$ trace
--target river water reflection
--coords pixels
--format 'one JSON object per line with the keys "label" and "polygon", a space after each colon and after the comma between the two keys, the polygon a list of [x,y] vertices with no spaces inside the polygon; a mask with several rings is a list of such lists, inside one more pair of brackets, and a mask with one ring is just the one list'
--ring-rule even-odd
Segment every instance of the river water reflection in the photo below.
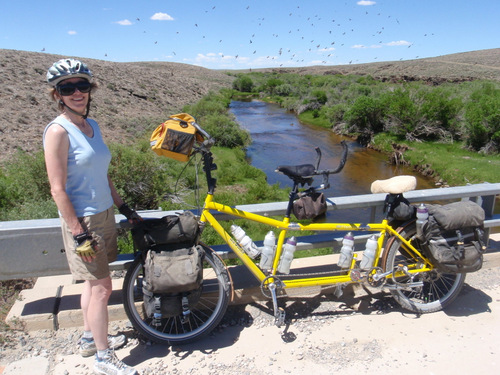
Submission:
{"label": "river water reflection", "polygon": [[[322,154],[322,160],[320,165],[321,169],[335,168],[338,164],[342,149],[340,142],[343,138],[326,129],[302,124],[294,114],[276,105],[258,101],[245,102],[239,101],[232,101],[230,108],[238,123],[250,132],[253,141],[247,150],[247,155],[252,165],[262,170],[266,173],[269,184],[279,183],[281,187],[290,186],[290,179],[274,171],[278,165],[314,164],[316,156],[315,147],[320,147]],[[353,140],[345,139],[349,147],[348,159],[344,168],[339,174],[330,175],[331,188],[324,192],[327,197],[363,194],[370,194],[370,186],[373,181],[379,179],[385,179],[402,174],[413,175],[417,178],[417,189],[426,189],[435,187],[432,180],[421,176],[410,168],[392,166],[387,163],[387,155],[363,147]],[[314,183],[319,183],[322,178],[318,177]]]}

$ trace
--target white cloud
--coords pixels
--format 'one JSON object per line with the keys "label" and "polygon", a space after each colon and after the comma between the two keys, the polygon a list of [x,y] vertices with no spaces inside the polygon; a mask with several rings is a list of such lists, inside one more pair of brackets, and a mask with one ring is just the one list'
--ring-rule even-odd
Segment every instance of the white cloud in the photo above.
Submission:
{"label": "white cloud", "polygon": [[318,49],[318,52],[328,52],[333,51],[336,49],[333,47],[326,47],[324,48]]}
{"label": "white cloud", "polygon": [[151,18],[151,20],[167,21],[171,21],[175,19],[169,15],[165,13],[157,12]]}
{"label": "white cloud", "polygon": [[368,48],[373,49],[378,48],[382,48],[382,45],[380,44],[373,44],[370,46],[366,46],[363,44],[356,44],[351,47],[351,48],[358,49],[363,49]]}
{"label": "white cloud", "polygon": [[71,35],[75,35],[78,33],[76,31],[72,30],[68,31],[68,34]]}
{"label": "white cloud", "polygon": [[375,1],[361,0],[362,1],[358,1],[357,4],[363,6],[368,6],[375,5],[376,3]]}
{"label": "white cloud", "polygon": [[385,44],[388,46],[407,46],[411,45],[411,43],[407,41],[403,40],[399,40],[401,41],[393,41]]}
{"label": "white cloud", "polygon": [[125,19],[123,20],[114,22],[116,23],[123,26],[128,26],[132,25],[132,22],[127,19]]}

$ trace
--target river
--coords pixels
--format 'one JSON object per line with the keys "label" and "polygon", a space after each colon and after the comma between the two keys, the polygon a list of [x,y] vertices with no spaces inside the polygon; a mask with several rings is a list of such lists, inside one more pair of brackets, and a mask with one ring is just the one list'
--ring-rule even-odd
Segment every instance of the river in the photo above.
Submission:
{"label": "river", "polygon": [[[423,177],[410,168],[403,166],[394,166],[389,164],[387,155],[363,147],[355,141],[341,137],[326,129],[301,123],[294,114],[276,105],[258,101],[232,101],[230,109],[239,124],[250,132],[253,142],[247,149],[247,156],[252,165],[262,170],[266,173],[269,184],[279,183],[281,187],[290,186],[290,180],[284,175],[274,172],[278,165],[314,164],[316,156],[315,147],[320,147],[322,154],[321,169],[335,168],[338,164],[342,148],[339,142],[344,139],[348,143],[349,152],[345,168],[338,174],[329,176],[331,186],[324,194],[329,197],[363,194],[370,194],[370,184],[377,179],[385,179],[399,175],[414,175],[417,179],[417,189],[435,188],[433,180]],[[318,177],[314,184],[320,183],[322,178]]]}

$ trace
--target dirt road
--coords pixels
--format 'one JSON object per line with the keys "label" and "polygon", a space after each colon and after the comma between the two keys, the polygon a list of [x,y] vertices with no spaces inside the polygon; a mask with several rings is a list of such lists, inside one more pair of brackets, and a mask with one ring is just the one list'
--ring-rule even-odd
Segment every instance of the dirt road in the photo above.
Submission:
{"label": "dirt road", "polygon": [[[328,294],[305,300],[296,298],[288,301],[286,308],[290,326],[279,328],[274,326],[269,304],[263,302],[231,307],[220,327],[207,338],[188,346],[172,347],[141,342],[125,320],[110,324],[114,331],[123,331],[129,338],[128,346],[117,351],[117,356],[138,369],[141,375],[178,374],[206,374],[221,375],[270,373],[274,375],[297,374],[329,375],[333,373],[358,374],[382,373],[386,375],[430,374],[434,375],[461,374],[489,375],[496,372],[500,363],[500,266],[467,275],[466,285],[458,299],[445,311],[420,316],[402,311],[386,293],[346,293],[339,300]],[[13,334],[11,347],[5,346],[0,349],[0,364],[7,365],[3,375],[22,374],[79,375],[92,373],[93,358],[80,358],[75,344],[80,334],[79,329],[63,329],[58,331],[41,331]]]}

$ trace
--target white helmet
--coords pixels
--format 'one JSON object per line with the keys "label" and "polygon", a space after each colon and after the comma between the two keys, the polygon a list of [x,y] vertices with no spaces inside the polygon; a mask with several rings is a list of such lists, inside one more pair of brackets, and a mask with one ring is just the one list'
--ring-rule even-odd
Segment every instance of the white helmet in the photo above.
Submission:
{"label": "white helmet", "polygon": [[92,81],[92,74],[86,64],[76,59],[69,58],[67,59],[62,59],[54,63],[49,69],[47,73],[47,82],[55,87],[58,83],[66,79],[71,78],[78,78],[78,77],[86,79],[90,82]]}

